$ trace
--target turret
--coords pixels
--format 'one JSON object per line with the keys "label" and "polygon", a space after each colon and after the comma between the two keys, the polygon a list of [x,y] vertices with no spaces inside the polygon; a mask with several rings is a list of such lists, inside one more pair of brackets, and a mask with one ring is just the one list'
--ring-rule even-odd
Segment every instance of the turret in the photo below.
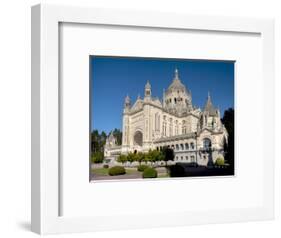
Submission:
{"label": "turret", "polygon": [[125,97],[124,106],[124,113],[125,113],[129,112],[131,105],[131,101],[129,96],[128,95]]}
{"label": "turret", "polygon": [[149,82],[148,80],[145,86],[145,99],[150,99],[151,97],[151,86]]}
{"label": "turret", "polygon": [[203,123],[203,127],[212,127],[214,128],[220,126],[220,114],[219,109],[215,108],[212,103],[211,97],[209,92],[208,91],[207,101],[204,108],[202,115],[203,119],[202,117]]}

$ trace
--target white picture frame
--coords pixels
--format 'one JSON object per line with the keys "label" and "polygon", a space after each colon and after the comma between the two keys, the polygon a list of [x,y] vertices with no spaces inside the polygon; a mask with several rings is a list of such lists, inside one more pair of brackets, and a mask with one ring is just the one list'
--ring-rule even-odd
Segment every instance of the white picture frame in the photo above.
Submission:
{"label": "white picture frame", "polygon": [[[231,17],[199,16],[171,13],[147,12],[110,9],[99,9],[59,6],[46,5],[37,5],[32,8],[32,149],[32,188],[31,215],[32,231],[42,234],[73,232],[98,231],[104,230],[142,228],[196,224],[231,222],[273,219],[274,215],[274,29],[274,21],[270,19],[259,19]],[[61,190],[63,185],[60,180],[62,163],[60,159],[60,84],[59,77],[60,73],[59,56],[59,27],[60,23],[71,23],[119,26],[141,27],[152,29],[172,29],[221,32],[236,33],[234,32],[261,34],[263,96],[263,141],[266,148],[266,157],[263,153],[263,167],[262,171],[263,179],[261,199],[262,206],[256,207],[242,207],[228,210],[224,209],[206,210],[191,212],[168,212],[164,214],[138,214],[74,217],[67,217],[61,216],[61,209],[62,197]]]}

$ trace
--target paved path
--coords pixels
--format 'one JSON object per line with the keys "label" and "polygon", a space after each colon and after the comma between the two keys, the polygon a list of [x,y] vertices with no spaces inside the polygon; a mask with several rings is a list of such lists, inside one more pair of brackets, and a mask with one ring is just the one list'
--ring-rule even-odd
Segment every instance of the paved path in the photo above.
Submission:
{"label": "paved path", "polygon": [[135,172],[137,173],[129,174],[113,176],[111,176],[105,175],[107,176],[101,175],[92,175],[91,180],[112,180],[129,179],[138,179],[142,178],[142,173],[140,172]]}

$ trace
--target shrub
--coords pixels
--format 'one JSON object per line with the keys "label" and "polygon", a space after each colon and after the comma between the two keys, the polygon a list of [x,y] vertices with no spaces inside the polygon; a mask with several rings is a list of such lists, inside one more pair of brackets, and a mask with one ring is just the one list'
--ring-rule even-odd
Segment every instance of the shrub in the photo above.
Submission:
{"label": "shrub", "polygon": [[157,178],[157,170],[153,168],[147,167],[149,168],[146,168],[143,172],[143,178]]}
{"label": "shrub", "polygon": [[108,171],[108,174],[111,176],[122,175],[126,173],[126,171],[124,167],[122,166],[113,166],[115,167],[111,167]]}
{"label": "shrub", "polygon": [[215,164],[215,165],[222,166],[225,164],[224,161],[224,159],[220,157],[216,159]]}
{"label": "shrub", "polygon": [[169,166],[170,176],[173,177],[182,177],[186,176],[185,170],[183,166],[180,164],[177,164]]}
{"label": "shrub", "polygon": [[137,168],[138,171],[142,172],[147,168],[150,166],[144,165],[139,165]]}
{"label": "shrub", "polygon": [[104,163],[103,168],[109,168],[109,165],[107,164],[105,164]]}

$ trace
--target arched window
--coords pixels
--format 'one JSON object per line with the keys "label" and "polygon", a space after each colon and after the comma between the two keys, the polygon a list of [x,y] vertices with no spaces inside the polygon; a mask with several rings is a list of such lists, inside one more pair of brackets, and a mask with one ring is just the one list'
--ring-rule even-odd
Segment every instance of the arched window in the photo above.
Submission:
{"label": "arched window", "polygon": [[209,138],[205,138],[203,141],[203,148],[206,150],[210,150],[212,146],[211,141]]}
{"label": "arched window", "polygon": [[143,142],[143,136],[142,132],[138,131],[136,131],[134,135],[134,145],[142,146]]}
{"label": "arched window", "polygon": [[172,118],[170,118],[169,121],[170,121],[169,128],[169,136],[173,136],[172,129]]}
{"label": "arched window", "polygon": [[185,149],[188,150],[189,150],[189,144],[187,143],[185,143]]}
{"label": "arched window", "polygon": [[182,134],[186,134],[186,124],[185,120],[183,120],[182,125]]}
{"label": "arched window", "polygon": [[194,150],[194,143],[192,141],[190,144],[191,149]]}
{"label": "arched window", "polygon": [[158,113],[156,113],[155,116],[155,129],[156,131],[159,130],[158,119]]}
{"label": "arched window", "polygon": [[178,135],[178,121],[176,119],[175,124],[175,135]]}
{"label": "arched window", "polygon": [[183,150],[184,150],[184,148],[183,144],[180,144],[180,149]]}
{"label": "arched window", "polygon": [[176,150],[179,150],[179,146],[180,145],[176,144]]}

